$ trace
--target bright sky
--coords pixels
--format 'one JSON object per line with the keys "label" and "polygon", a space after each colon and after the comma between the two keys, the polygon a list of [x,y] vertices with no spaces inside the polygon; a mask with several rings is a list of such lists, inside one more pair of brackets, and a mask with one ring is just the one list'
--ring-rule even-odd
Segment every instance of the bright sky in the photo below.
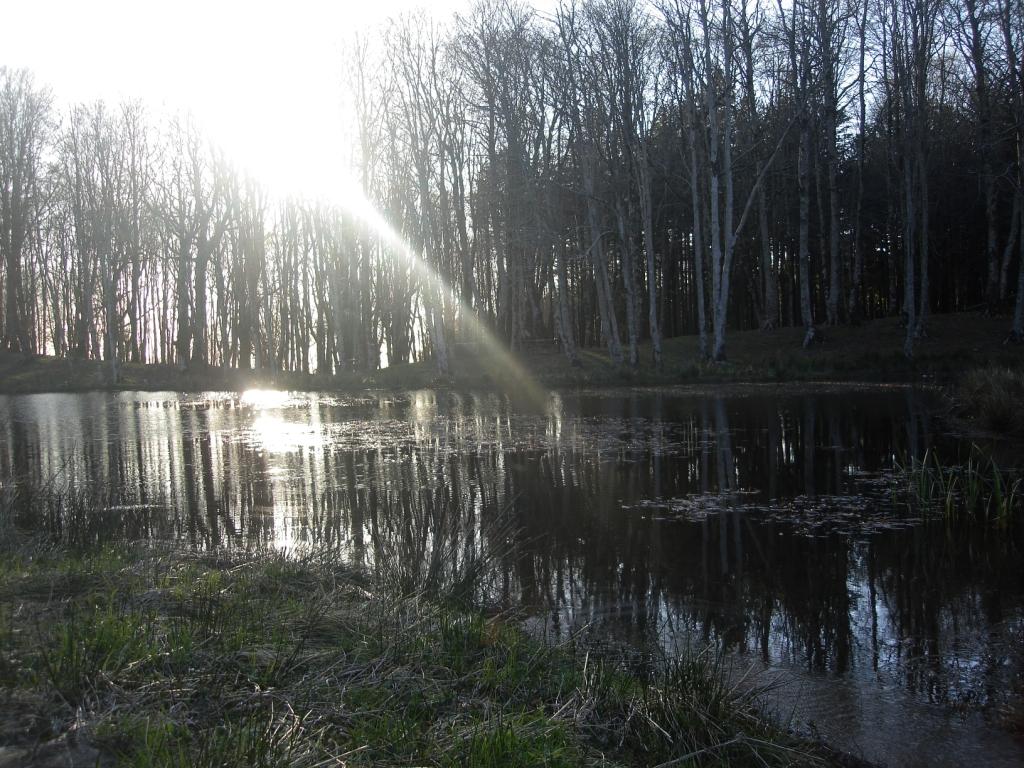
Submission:
{"label": "bright sky", "polygon": [[[137,97],[158,110],[190,109],[207,132],[235,162],[262,178],[274,194],[301,193],[317,196],[337,196],[339,179],[350,153],[342,134],[347,124],[342,105],[342,46],[356,30],[378,28],[388,17],[424,6],[423,0],[334,0],[282,0],[275,2],[228,0],[18,0],[6,4],[0,35],[0,65],[33,69],[39,82],[51,86],[59,105],[102,98],[110,102]],[[427,4],[436,17],[447,19],[453,11],[468,8],[468,0],[436,0]]]}

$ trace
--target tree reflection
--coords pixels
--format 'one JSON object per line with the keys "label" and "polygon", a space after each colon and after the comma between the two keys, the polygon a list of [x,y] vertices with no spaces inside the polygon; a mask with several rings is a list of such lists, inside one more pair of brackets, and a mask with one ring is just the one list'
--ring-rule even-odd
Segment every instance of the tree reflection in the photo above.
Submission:
{"label": "tree reflection", "polygon": [[[274,422],[302,437],[285,446],[252,439],[253,410],[228,399],[150,401],[87,396],[39,403],[27,398],[0,400],[0,476],[9,482],[41,484],[56,476],[97,491],[108,511],[77,522],[90,542],[114,536],[173,538],[194,547],[326,547],[411,591],[425,588],[454,589],[474,575],[478,598],[525,606],[556,637],[592,623],[607,640],[672,652],[689,643],[712,643],[726,651],[840,676],[863,666],[932,701],[989,700],[1020,667],[1009,635],[1022,622],[1019,530],[989,540],[984,530],[925,525],[864,533],[807,529],[778,511],[798,497],[814,504],[857,493],[856,479],[887,468],[895,457],[920,456],[936,440],[924,405],[909,392],[725,398],[631,393],[623,397],[558,396],[547,414],[519,414],[498,398],[425,394],[363,406],[322,402],[274,412]],[[710,499],[702,515],[673,515],[670,500]]]}

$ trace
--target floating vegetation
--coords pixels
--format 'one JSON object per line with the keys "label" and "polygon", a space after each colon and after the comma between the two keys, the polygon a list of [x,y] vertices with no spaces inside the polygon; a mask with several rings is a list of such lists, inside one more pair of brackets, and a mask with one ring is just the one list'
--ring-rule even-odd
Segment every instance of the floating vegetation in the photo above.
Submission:
{"label": "floating vegetation", "polygon": [[1024,478],[1019,470],[1001,468],[993,457],[974,444],[965,463],[957,464],[946,464],[935,451],[927,451],[922,459],[911,459],[909,463],[898,467],[902,482],[902,490],[910,505],[926,512],[940,512],[947,517],[966,517],[1004,523],[1024,508]]}
{"label": "floating vegetation", "polygon": [[702,522],[710,517],[727,511],[746,510],[756,507],[746,500],[758,494],[757,490],[741,489],[728,492],[693,494],[678,498],[644,500],[625,509],[652,513],[665,519],[679,519],[694,522]]}
{"label": "floating vegetation", "polygon": [[905,510],[895,507],[891,503],[879,504],[876,499],[861,495],[842,495],[817,497],[799,496],[764,509],[767,521],[794,524],[796,533],[811,536],[832,535],[859,536],[914,527],[923,521],[921,517],[913,514],[907,514]]}
{"label": "floating vegetation", "polygon": [[1024,475],[1019,470],[1001,468],[994,458],[974,444],[967,460],[960,464],[945,464],[934,451],[927,451],[923,458],[897,464],[894,471],[873,474],[860,472],[847,475],[848,493],[823,495],[803,494],[789,498],[765,500],[758,491],[749,489],[693,494],[676,498],[642,500],[625,508],[654,515],[662,519],[701,522],[721,513],[756,513],[763,521],[792,524],[796,533],[815,536],[828,534],[857,535],[912,527],[938,513],[948,518],[987,520],[1004,524],[1024,508]]}
{"label": "floating vegetation", "polygon": [[791,525],[796,535],[817,536],[835,534],[857,536],[889,530],[905,529],[920,524],[924,518],[915,510],[908,510],[907,505],[894,503],[894,496],[899,491],[899,478],[892,473],[854,473],[847,478],[851,488],[848,493],[823,495],[803,494],[789,498],[765,500],[759,490],[739,489],[727,492],[694,494],[678,498],[644,500],[626,509],[653,514],[661,519],[700,522],[723,513],[756,514],[761,521]]}

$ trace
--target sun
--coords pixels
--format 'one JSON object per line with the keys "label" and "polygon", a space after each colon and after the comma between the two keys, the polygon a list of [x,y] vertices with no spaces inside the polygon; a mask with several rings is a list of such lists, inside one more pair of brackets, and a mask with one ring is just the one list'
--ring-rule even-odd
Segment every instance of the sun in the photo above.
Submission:
{"label": "sun", "polygon": [[345,101],[344,46],[358,33],[374,33],[391,17],[422,5],[440,18],[469,2],[418,3],[413,0],[379,0],[373,3],[296,0],[287,4],[236,0],[180,0],[174,3],[141,3],[130,0],[96,0],[86,3],[63,0],[36,0],[30,3],[11,3],[0,26],[0,65],[30,68],[40,83],[51,87],[60,113],[74,104],[102,99],[113,105],[124,100],[140,101],[153,114],[191,112],[197,124],[235,166],[258,180],[272,197],[298,196],[346,204],[348,169],[353,143],[347,132],[350,121]]}

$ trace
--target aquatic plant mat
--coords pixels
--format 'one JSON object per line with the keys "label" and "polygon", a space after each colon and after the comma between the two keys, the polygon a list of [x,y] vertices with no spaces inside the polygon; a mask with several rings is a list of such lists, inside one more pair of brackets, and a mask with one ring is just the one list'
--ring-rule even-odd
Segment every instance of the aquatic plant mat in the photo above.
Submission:
{"label": "aquatic plant mat", "polygon": [[755,690],[732,688],[711,658],[698,656],[640,672],[610,658],[600,658],[577,640],[551,647],[528,638],[511,616],[474,611],[441,595],[394,596],[359,573],[344,569],[332,552],[197,554],[165,546],[118,545],[84,553],[5,529],[0,551],[0,765],[261,766],[379,765],[496,766],[577,765],[827,765],[831,754],[787,735],[764,717]]}

